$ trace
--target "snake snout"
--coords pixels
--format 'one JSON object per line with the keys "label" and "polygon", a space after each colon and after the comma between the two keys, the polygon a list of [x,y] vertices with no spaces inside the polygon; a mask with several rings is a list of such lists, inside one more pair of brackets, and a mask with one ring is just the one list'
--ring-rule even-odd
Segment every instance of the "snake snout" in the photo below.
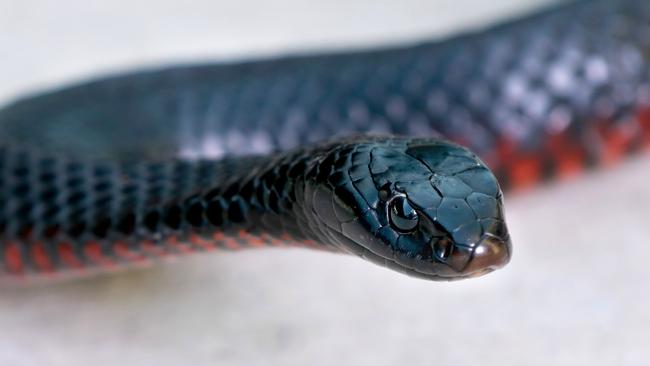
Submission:
{"label": "snake snout", "polygon": [[501,238],[490,235],[485,235],[475,247],[471,258],[467,265],[462,272],[463,275],[470,276],[479,276],[491,272],[504,266],[510,261],[512,246],[510,238]]}

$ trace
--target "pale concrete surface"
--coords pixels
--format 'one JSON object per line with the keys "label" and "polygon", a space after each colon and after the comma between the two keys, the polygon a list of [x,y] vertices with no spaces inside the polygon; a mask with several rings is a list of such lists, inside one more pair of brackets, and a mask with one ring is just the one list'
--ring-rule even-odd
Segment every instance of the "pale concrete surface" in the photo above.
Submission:
{"label": "pale concrete surface", "polygon": [[[404,364],[467,365],[647,365],[650,355],[650,298],[648,292],[650,247],[646,238],[650,237],[650,158],[635,158],[614,169],[587,174],[575,180],[507,196],[507,212],[515,246],[515,256],[509,267],[483,278],[457,283],[433,283],[405,277],[350,257],[299,250],[270,250],[209,254],[150,269],[62,283],[0,288],[0,365],[389,365]],[[396,1],[337,2],[286,0],[275,2],[196,2],[191,8],[178,1],[94,2],[2,1],[0,8],[0,103],[22,91],[80,78],[93,73],[176,60],[220,58],[315,46],[379,43],[444,32],[472,24],[481,24],[532,5],[523,0],[490,2],[478,0]]]}

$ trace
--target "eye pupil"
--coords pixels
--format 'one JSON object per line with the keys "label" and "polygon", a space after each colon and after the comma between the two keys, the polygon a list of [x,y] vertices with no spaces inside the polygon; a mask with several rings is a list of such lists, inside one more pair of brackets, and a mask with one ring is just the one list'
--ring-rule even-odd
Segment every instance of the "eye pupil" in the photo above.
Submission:
{"label": "eye pupil", "polygon": [[391,224],[400,231],[407,232],[412,230],[418,225],[418,213],[409,203],[405,196],[397,196],[390,202],[389,213]]}

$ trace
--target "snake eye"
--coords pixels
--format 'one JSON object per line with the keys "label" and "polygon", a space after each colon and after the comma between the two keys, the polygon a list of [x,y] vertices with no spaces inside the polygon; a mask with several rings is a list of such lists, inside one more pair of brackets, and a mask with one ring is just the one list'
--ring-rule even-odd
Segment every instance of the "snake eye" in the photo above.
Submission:
{"label": "snake eye", "polygon": [[452,241],[448,238],[444,237],[436,241],[433,245],[433,250],[437,258],[444,261],[451,255],[453,249],[453,245]]}
{"label": "snake eye", "polygon": [[419,220],[417,211],[412,207],[404,196],[396,196],[389,202],[389,216],[392,227],[393,225],[398,231],[405,232],[413,231],[418,224]]}

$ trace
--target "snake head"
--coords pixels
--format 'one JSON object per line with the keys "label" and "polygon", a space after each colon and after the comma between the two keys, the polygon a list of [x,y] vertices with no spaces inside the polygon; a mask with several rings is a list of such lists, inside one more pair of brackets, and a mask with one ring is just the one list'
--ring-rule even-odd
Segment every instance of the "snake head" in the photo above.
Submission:
{"label": "snake head", "polygon": [[[507,264],[511,254],[511,243],[504,219],[502,194],[495,176],[478,157],[463,147],[445,141],[430,139],[385,138],[377,139],[340,150],[330,162],[333,168],[328,168],[327,189],[315,190],[314,211],[328,231],[326,235],[340,247],[379,264],[413,276],[435,280],[452,280],[483,275]],[[325,191],[334,192],[329,197]]]}

